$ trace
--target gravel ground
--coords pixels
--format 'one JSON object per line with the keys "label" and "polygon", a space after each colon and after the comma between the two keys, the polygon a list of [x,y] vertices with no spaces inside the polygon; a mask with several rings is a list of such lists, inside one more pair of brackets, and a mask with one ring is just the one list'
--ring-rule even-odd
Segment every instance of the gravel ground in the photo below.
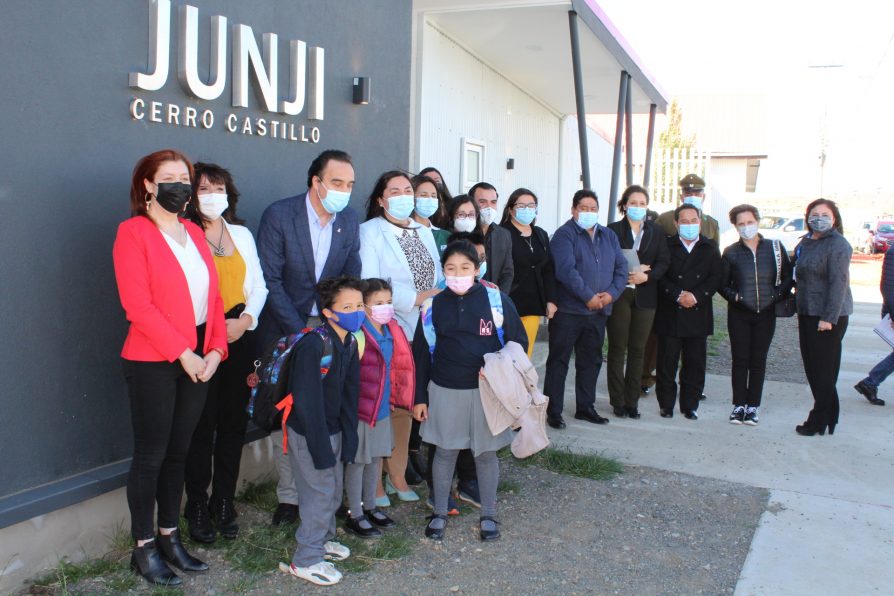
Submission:
{"label": "gravel ground", "polygon": [[[797,383],[806,383],[806,377],[803,368],[799,344],[797,317],[776,318],[776,331],[768,354],[766,374],[767,380]],[[727,328],[727,312],[728,304],[723,298],[715,297],[714,304],[715,336],[709,337],[707,365],[706,372],[710,374],[730,376],[731,371],[731,352]]]}
{"label": "gravel ground", "polygon": [[[271,569],[252,573],[239,570],[220,548],[191,547],[193,552],[213,565],[211,574],[187,578],[182,594],[274,594],[317,591],[335,594],[434,594],[438,593],[517,594],[732,594],[760,516],[767,506],[768,494],[764,489],[640,467],[625,467],[624,473],[609,480],[600,481],[562,476],[540,468],[523,466],[503,460],[500,505],[503,539],[486,545],[476,539],[477,516],[472,509],[451,520],[443,544],[434,543],[422,537],[426,508],[406,503],[388,510],[400,525],[394,531],[410,553],[394,561],[364,561],[368,570],[357,572],[340,563],[346,577],[335,587],[321,589]],[[69,593],[179,593],[151,589],[124,570],[109,576],[84,580],[66,587]],[[242,503],[239,507],[243,528],[269,523],[269,513]],[[280,557],[285,540],[271,549],[272,561]],[[35,593],[63,593],[57,589]]]}

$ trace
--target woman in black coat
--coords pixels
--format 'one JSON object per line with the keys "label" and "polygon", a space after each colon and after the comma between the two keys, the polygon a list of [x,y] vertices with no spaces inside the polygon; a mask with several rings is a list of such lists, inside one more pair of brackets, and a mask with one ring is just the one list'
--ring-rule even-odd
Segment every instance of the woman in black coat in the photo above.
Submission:
{"label": "woman in black coat", "polygon": [[646,220],[649,197],[645,188],[634,184],[626,189],[618,203],[618,210],[625,218],[607,225],[618,237],[622,249],[636,251],[640,266],[628,274],[628,287],[613,305],[612,313],[607,323],[608,345],[608,389],[614,414],[619,417],[639,418],[638,403],[639,398],[645,346],[652,327],[657,305],[657,284],[668,268],[669,257],[664,231],[656,224]]}

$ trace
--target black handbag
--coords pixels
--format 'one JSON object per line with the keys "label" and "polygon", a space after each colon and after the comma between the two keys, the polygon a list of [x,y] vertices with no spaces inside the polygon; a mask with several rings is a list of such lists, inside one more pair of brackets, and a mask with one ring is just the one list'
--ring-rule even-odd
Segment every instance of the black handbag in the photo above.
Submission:
{"label": "black handbag", "polygon": [[[790,290],[787,294],[782,297],[774,304],[775,316],[788,318],[796,315],[796,297]],[[776,262],[776,289],[782,285],[781,272],[782,259],[780,245],[779,241],[773,239],[772,243]]]}

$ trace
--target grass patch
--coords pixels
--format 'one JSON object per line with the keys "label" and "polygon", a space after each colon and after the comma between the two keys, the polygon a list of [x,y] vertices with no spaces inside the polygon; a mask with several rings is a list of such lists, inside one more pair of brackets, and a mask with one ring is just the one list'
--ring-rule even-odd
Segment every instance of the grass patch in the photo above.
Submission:
{"label": "grass patch", "polygon": [[574,453],[567,449],[548,448],[528,458],[516,461],[520,464],[526,466],[537,466],[560,474],[598,480],[604,480],[609,479],[623,472],[623,466],[617,461],[596,455]]}
{"label": "grass patch", "polygon": [[251,574],[268,572],[277,568],[279,563],[290,561],[295,547],[294,526],[290,525],[275,527],[268,524],[242,525],[237,539],[233,540],[218,539],[215,544],[224,550],[224,557],[236,570]]}
{"label": "grass patch", "polygon": [[278,498],[276,492],[276,488],[277,484],[276,480],[270,479],[257,483],[248,483],[236,497],[237,501],[244,503],[265,511],[273,512],[276,508],[278,504]]}
{"label": "grass patch", "polygon": [[497,489],[498,493],[504,493],[515,494],[520,492],[521,486],[518,482],[511,480],[501,480],[498,485]]}
{"label": "grass patch", "polygon": [[357,573],[368,571],[375,562],[382,562],[393,561],[409,555],[412,551],[412,541],[409,537],[393,532],[386,532],[380,538],[364,540],[350,535],[341,535],[336,539],[350,548],[352,554],[347,560],[336,563],[340,570]]}

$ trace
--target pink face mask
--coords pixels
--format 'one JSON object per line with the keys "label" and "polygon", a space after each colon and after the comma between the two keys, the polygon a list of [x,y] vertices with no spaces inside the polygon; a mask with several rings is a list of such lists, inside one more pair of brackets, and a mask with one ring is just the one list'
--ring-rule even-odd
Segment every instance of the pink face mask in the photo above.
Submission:
{"label": "pink face mask", "polygon": [[473,284],[475,279],[475,276],[446,276],[446,284],[448,288],[456,294],[462,295],[469,291]]}
{"label": "pink face mask", "polygon": [[370,306],[370,319],[376,323],[382,325],[389,323],[392,319],[394,315],[394,308],[392,304],[381,304],[379,305],[374,305]]}

